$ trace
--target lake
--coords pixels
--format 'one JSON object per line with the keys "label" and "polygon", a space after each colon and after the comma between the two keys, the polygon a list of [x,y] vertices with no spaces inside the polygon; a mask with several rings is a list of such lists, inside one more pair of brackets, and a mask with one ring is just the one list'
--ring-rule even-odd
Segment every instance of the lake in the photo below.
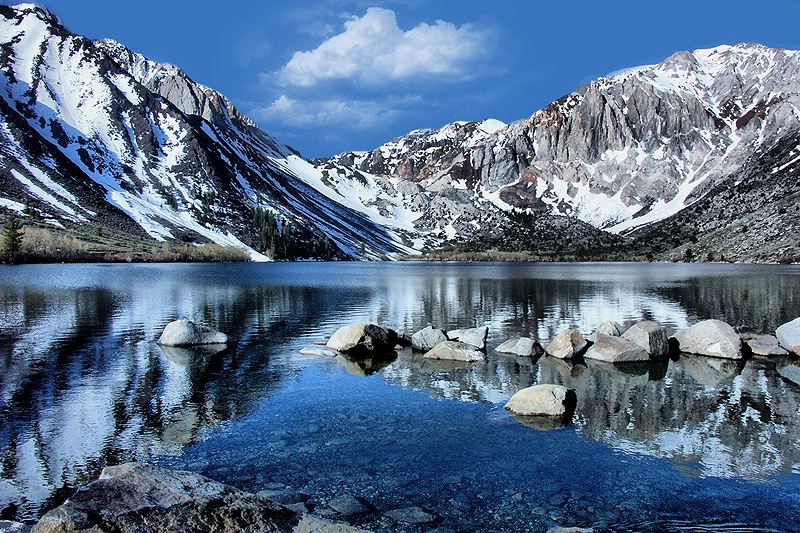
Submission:
{"label": "lake", "polygon": [[[643,319],[657,320],[671,333],[708,317],[767,333],[800,315],[800,268],[793,266],[701,264],[553,264],[279,263],[273,264],[70,265],[2,266],[0,277],[0,519],[31,520],[62,502],[79,486],[97,477],[102,466],[133,460],[197,472],[245,490],[300,495],[315,512],[378,531],[541,531],[558,526],[594,527],[598,531],[800,531],[800,387],[781,378],[776,369],[792,360],[753,358],[741,363],[689,355],[638,366],[509,357],[492,349],[511,337],[526,335],[545,343],[565,327],[575,327],[587,334],[608,318],[629,325]],[[300,350],[353,322],[374,322],[409,334],[430,324],[444,328],[489,326],[488,357],[485,363],[459,364],[429,361],[406,349],[393,359],[364,361],[300,354]],[[559,383],[575,389],[579,401],[571,426],[544,432],[521,424],[502,408],[515,391],[537,383]],[[220,353],[162,348],[154,342],[167,322],[184,316],[229,334],[237,343]],[[344,495],[360,498],[369,511],[348,517],[334,513],[326,503]],[[416,506],[429,513],[432,523],[407,524],[389,512]]]}

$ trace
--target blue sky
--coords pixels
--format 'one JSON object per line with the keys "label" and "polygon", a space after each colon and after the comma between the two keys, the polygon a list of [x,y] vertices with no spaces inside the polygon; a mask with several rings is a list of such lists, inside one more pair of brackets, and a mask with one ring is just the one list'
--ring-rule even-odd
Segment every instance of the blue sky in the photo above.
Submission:
{"label": "blue sky", "polygon": [[677,0],[666,2],[619,1],[615,2],[512,0],[400,0],[396,1],[324,0],[298,1],[54,0],[42,2],[71,30],[94,39],[109,37],[154,60],[176,64],[194,79],[223,93],[264,129],[308,157],[322,157],[343,151],[371,149],[412,129],[441,126],[452,121],[494,118],[507,122],[524,118],[589,80],[626,67],[659,62],[674,52],[741,42],[759,42],[768,46],[800,49],[800,0],[725,1]]}

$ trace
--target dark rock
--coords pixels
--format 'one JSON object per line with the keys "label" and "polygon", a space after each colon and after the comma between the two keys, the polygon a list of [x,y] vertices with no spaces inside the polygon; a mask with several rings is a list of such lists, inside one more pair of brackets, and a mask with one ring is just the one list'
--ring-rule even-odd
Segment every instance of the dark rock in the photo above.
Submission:
{"label": "dark rock", "polygon": [[354,533],[362,530],[307,515],[300,515],[283,506],[193,473],[174,471],[152,466],[129,463],[104,469],[99,479],[80,489],[61,506],[46,513],[32,530],[37,533],[58,533],[73,532],[158,533],[168,531],[178,531],[187,533],[216,532],[290,532],[301,533],[324,532]]}
{"label": "dark rock", "polygon": [[364,500],[350,494],[343,494],[331,500],[326,504],[333,510],[342,515],[347,517],[366,513],[372,510],[372,507]]}
{"label": "dark rock", "polygon": [[393,330],[373,324],[355,324],[353,325],[345,326],[336,331],[327,342],[326,346],[337,351],[353,355],[361,355],[393,352],[398,342],[398,334]]}
{"label": "dark rock", "polygon": [[641,347],[648,353],[650,357],[655,358],[666,356],[669,352],[669,347],[668,338],[665,331],[661,325],[653,321],[642,321],[630,327],[621,337],[630,341]]}

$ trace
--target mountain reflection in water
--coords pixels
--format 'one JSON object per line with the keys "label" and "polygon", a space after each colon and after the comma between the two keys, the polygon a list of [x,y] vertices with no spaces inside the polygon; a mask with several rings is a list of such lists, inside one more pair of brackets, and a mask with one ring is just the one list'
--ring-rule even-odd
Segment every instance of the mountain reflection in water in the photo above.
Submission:
{"label": "mountain reflection in water", "polygon": [[[566,326],[588,333],[608,318],[629,325],[644,318],[659,321],[671,332],[704,318],[717,318],[771,332],[776,326],[800,315],[800,272],[797,268],[711,265],[561,265],[279,264],[269,265],[61,265],[0,268],[0,506],[3,518],[30,519],[63,501],[76,486],[96,477],[102,466],[130,460],[151,461],[180,456],[210,438],[222,438],[240,422],[259,414],[270,397],[283,393],[312,369],[341,365],[350,373],[450,400],[501,404],[517,390],[538,383],[557,383],[576,389],[578,401],[572,430],[621,452],[667,459],[689,476],[763,480],[796,471],[800,462],[800,387],[782,380],[775,370],[785,360],[754,359],[741,363],[686,355],[646,365],[617,366],[595,362],[572,362],[543,357],[537,361],[497,354],[490,348],[487,362],[469,365],[427,360],[407,350],[396,357],[364,361],[299,355],[299,349],[349,323],[369,320],[409,333],[430,324],[448,328],[489,325],[489,347],[521,334],[545,342]],[[184,316],[227,332],[237,343],[220,351],[161,348],[154,342],[166,322]],[[323,371],[317,387],[327,387]]]}

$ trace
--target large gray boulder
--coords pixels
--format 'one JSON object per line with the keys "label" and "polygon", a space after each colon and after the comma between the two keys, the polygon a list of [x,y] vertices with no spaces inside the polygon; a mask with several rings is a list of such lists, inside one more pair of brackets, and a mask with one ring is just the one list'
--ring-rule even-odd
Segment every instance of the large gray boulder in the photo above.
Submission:
{"label": "large gray boulder", "polygon": [[514,394],[505,405],[505,409],[513,414],[527,416],[560,416],[566,413],[570,395],[574,397],[574,390],[570,393],[571,389],[559,385],[545,384],[540,384],[523,389]]}
{"label": "large gray boulder", "polygon": [[568,328],[557,335],[548,345],[546,349],[546,353],[551,356],[563,359],[568,359],[579,356],[585,351],[589,344],[582,334],[576,330]]}
{"label": "large gray boulder", "polygon": [[677,341],[682,352],[731,359],[742,359],[742,339],[730,325],[719,320],[705,320],[687,329],[677,331],[674,336]]}
{"label": "large gray boulder", "polygon": [[613,363],[649,361],[650,355],[639,345],[626,338],[598,333],[595,342],[583,356],[587,359],[593,359]]}
{"label": "large gray boulder", "polygon": [[167,323],[157,343],[166,346],[191,346],[215,344],[226,344],[228,341],[228,336],[212,328],[196,324],[186,318]]}
{"label": "large gray boulder", "polygon": [[129,463],[105,468],[99,479],[81,488],[61,506],[46,513],[32,530],[36,533],[59,533],[74,532],[157,533],[172,531],[198,533],[212,531],[223,533],[245,532],[344,533],[355,533],[362,530],[297,513],[268,500],[189,472],[173,471],[153,466]]}
{"label": "large gray boulder", "polygon": [[783,348],[795,354],[800,355],[800,316],[790,322],[784,324],[777,328],[776,332],[776,337]]}
{"label": "large gray boulder", "polygon": [[481,361],[485,360],[485,354],[473,345],[457,341],[445,341],[440,343],[424,355],[425,358],[432,359],[472,362]]}
{"label": "large gray boulder", "polygon": [[544,350],[540,344],[532,339],[527,337],[521,337],[519,338],[511,339],[501,344],[494,349],[497,353],[509,354],[524,357],[540,357],[544,352]]}
{"label": "large gray boulder", "polygon": [[458,341],[475,346],[481,350],[486,350],[486,341],[488,334],[488,326],[482,326],[482,327],[462,329],[457,329],[445,332],[449,341]]}
{"label": "large gray boulder", "polygon": [[642,321],[630,327],[621,337],[636,344],[641,347],[653,358],[665,356],[669,354],[669,347],[668,338],[665,331],[661,325],[653,321]]}
{"label": "large gray boulder", "polygon": [[412,335],[411,341],[413,349],[426,352],[434,347],[438,344],[448,339],[445,333],[442,329],[434,328],[432,326],[428,326]]}
{"label": "large gray boulder", "polygon": [[378,353],[385,353],[393,351],[398,342],[398,334],[393,330],[373,324],[360,323],[342,327],[335,332],[326,343],[327,347],[340,352],[357,356]]}

